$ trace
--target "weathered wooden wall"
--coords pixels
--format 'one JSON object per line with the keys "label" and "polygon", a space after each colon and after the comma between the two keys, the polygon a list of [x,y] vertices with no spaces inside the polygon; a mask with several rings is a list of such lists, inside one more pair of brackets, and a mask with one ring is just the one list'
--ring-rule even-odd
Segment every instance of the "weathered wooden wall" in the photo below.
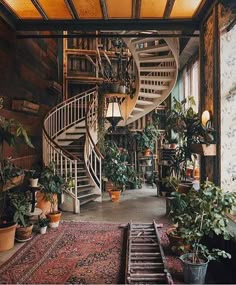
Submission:
{"label": "weathered wooden wall", "polygon": [[[14,118],[20,122],[25,126],[29,133],[35,146],[35,150],[25,146],[21,146],[18,152],[14,149],[4,145],[4,157],[12,156],[14,158],[22,157],[23,160],[27,160],[28,155],[32,160],[32,155],[38,159],[41,159],[41,135],[43,118],[50,108],[56,104],[60,100],[59,95],[48,88],[50,81],[57,81],[58,77],[58,72],[57,55],[58,51],[57,40],[51,39],[16,39],[16,32],[9,27],[4,21],[0,19],[0,98],[3,98],[3,109],[0,110],[0,115],[9,118]],[[13,111],[11,107],[12,99],[16,98],[21,99],[26,99],[33,102],[37,102],[40,106],[38,114]],[[49,32],[39,32],[46,34]]]}

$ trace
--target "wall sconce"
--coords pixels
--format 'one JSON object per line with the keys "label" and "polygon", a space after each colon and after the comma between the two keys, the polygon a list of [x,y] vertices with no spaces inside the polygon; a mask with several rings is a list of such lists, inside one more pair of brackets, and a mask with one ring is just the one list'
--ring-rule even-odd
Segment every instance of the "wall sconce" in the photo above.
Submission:
{"label": "wall sconce", "polygon": [[121,114],[119,101],[118,103],[117,99],[114,99],[108,103],[108,106],[106,116],[105,118],[109,121],[112,126],[112,128],[114,131],[116,127],[119,122],[119,121],[123,119],[122,115]]}
{"label": "wall sconce", "polygon": [[208,110],[204,110],[206,111],[203,111],[201,118],[202,125],[205,127],[211,127],[211,119],[210,112]]}

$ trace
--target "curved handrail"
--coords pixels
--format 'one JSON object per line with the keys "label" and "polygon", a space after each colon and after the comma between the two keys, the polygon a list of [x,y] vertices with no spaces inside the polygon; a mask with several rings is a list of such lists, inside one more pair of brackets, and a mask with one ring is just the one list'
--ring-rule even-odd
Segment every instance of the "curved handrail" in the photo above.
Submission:
{"label": "curved handrail", "polygon": [[62,175],[67,180],[71,179],[74,181],[73,185],[74,186],[67,190],[74,198],[74,212],[76,213],[80,210],[78,209],[77,196],[77,185],[78,187],[77,178],[77,166],[78,162],[77,157],[67,151],[58,145],[55,141],[56,137],[61,133],[73,125],[74,125],[85,119],[88,106],[93,95],[97,90],[94,88],[89,90],[75,96],[59,104],[53,108],[49,112],[45,117],[43,127],[43,161],[46,166],[51,162],[55,162],[56,166],[56,171]]}
{"label": "curved handrail", "polygon": [[90,102],[85,120],[86,130],[85,155],[85,161],[87,168],[88,172],[89,172],[92,179],[96,184],[98,188],[99,193],[101,194],[102,184],[102,161],[103,157],[101,153],[97,147],[95,141],[97,141],[97,106],[98,102],[97,97],[97,93],[96,95],[95,93]]}
{"label": "curved handrail", "polygon": [[[175,62],[160,62],[160,66],[173,67],[175,68],[175,71],[151,71],[149,75],[146,75],[147,77],[151,75],[154,77],[160,75],[161,76],[169,74],[172,78],[167,90],[162,90],[161,96],[151,100],[153,104],[145,106],[145,110],[135,113],[135,115],[131,112],[132,116],[119,125],[126,125],[142,117],[151,111],[163,102],[168,96],[170,94],[176,83],[178,74],[178,65],[179,67],[178,61],[179,45],[177,40],[166,38],[161,38],[166,42],[171,52]],[[141,69],[139,59],[139,55],[136,51],[136,44],[132,42],[132,39],[124,39],[133,57],[137,67],[139,74]],[[144,92],[148,93],[145,88],[142,87],[145,85],[145,79],[142,79],[143,83],[140,82],[138,93]],[[138,100],[142,97],[139,93],[135,101],[138,106]],[[156,39],[154,37],[150,40],[155,43]],[[143,44],[146,43],[145,39],[149,37],[144,37]],[[147,79],[147,83],[149,84],[149,79]],[[162,85],[166,85],[166,83],[161,83]],[[147,43],[150,42],[148,39]],[[142,91],[141,89],[145,89]],[[142,76],[145,77],[145,75]]]}

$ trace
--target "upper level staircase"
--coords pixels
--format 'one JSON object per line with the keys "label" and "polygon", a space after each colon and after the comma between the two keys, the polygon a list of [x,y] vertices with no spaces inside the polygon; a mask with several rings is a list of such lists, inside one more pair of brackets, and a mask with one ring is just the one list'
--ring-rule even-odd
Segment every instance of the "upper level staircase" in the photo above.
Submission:
{"label": "upper level staircase", "polygon": [[[97,137],[97,89],[92,89],[77,95],[61,103],[52,109],[48,114],[44,122],[43,135],[43,160],[46,165],[51,161],[55,162],[57,168],[56,170],[68,180],[72,179],[73,183],[62,198],[61,208],[65,210],[71,210],[76,213],[80,213],[80,206],[92,200],[101,201],[102,175],[102,157],[99,151],[96,147]],[[124,39],[133,56],[137,68],[136,91],[134,98],[132,99],[128,96],[121,104],[121,109],[125,120],[119,125],[127,125],[142,117],[154,109],[167,98],[174,86],[177,78],[178,70],[178,42],[173,39],[166,39],[152,38],[145,36],[142,38],[136,38]]]}
{"label": "upper level staircase", "polygon": [[[138,37],[136,38],[125,38],[124,40],[132,55],[136,64],[138,77],[137,91],[134,102],[130,104],[129,114],[125,122],[120,124],[126,125],[133,122],[147,114],[159,105],[168,97],[176,83],[178,72],[178,67],[179,47],[178,40],[169,38],[161,39],[153,37],[144,34],[143,38]],[[151,31],[147,31],[147,33],[152,33]]]}

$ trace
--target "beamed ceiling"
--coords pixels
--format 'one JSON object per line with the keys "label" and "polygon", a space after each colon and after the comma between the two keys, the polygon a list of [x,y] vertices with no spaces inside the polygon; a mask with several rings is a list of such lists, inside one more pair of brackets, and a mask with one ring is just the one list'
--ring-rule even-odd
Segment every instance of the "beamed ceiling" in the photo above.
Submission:
{"label": "beamed ceiling", "polygon": [[114,30],[141,30],[148,29],[171,30],[198,30],[200,21],[207,10],[214,1],[212,0],[0,0],[0,8],[1,16],[17,30],[21,31],[46,30],[53,30],[57,31],[66,30],[97,30],[101,29]]}

